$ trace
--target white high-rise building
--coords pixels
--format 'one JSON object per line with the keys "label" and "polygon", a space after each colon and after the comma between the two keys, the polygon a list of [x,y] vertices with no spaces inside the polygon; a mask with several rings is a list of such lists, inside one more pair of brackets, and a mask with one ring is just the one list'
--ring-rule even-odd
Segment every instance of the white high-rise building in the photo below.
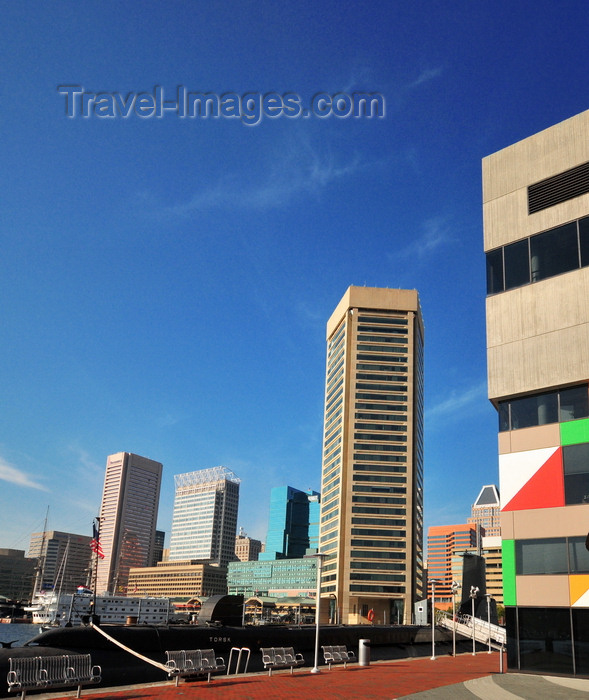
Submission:
{"label": "white high-rise building", "polygon": [[131,453],[121,452],[108,456],[100,517],[100,538],[104,559],[98,559],[96,582],[96,592],[126,593],[130,567],[151,566],[154,546],[161,480],[163,467],[161,463]]}
{"label": "white high-rise building", "polygon": [[233,472],[225,467],[220,466],[174,476],[176,488],[171,535],[169,560],[173,561],[194,559],[205,560],[226,566],[228,562],[236,560],[235,549],[240,481]]}

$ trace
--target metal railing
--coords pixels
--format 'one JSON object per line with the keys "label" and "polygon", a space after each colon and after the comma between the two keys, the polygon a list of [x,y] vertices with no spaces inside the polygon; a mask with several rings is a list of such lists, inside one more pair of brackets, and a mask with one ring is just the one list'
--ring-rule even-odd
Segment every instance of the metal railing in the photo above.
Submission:
{"label": "metal railing", "polygon": [[[485,644],[491,644],[496,650],[506,645],[506,629],[498,625],[490,624],[485,620],[474,617],[474,637],[476,641]],[[473,638],[473,620],[472,616],[463,614],[456,616],[456,621],[452,621],[452,614],[437,610],[436,613],[436,624],[450,630],[454,629],[455,624],[456,633],[464,637]]]}

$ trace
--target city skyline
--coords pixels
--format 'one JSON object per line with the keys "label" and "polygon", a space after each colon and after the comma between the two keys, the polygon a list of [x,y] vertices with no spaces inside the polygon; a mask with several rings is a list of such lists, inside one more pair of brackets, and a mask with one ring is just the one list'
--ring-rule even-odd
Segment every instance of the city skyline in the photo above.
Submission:
{"label": "city skyline", "polygon": [[[263,0],[211,7],[199,4],[143,2],[140,9],[107,0],[79,5],[35,1],[5,4],[0,32],[6,96],[0,106],[1,142],[0,275],[1,321],[0,484],[5,500],[0,517],[0,547],[25,550],[31,533],[40,531],[49,505],[48,529],[89,535],[99,509],[106,456],[125,449],[164,464],[158,528],[170,533],[175,475],[222,463],[241,477],[239,524],[254,538],[265,538],[270,488],[296,481],[297,488],[320,490],[326,320],[349,284],[419,290],[427,341],[425,361],[425,525],[461,522],[481,486],[498,481],[497,418],[486,393],[485,280],[481,211],[481,158],[586,109],[587,12],[584,2],[526,2],[499,6],[495,3],[381,3],[370,7],[304,0],[286,8]],[[220,95],[298,95],[306,106],[317,95],[382,94],[386,110],[373,118],[267,115],[255,126],[229,117],[191,119],[168,111],[162,118],[140,116],[135,96],[155,93],[160,85],[170,101],[180,87]],[[68,117],[63,86],[121,101],[114,116]]]}

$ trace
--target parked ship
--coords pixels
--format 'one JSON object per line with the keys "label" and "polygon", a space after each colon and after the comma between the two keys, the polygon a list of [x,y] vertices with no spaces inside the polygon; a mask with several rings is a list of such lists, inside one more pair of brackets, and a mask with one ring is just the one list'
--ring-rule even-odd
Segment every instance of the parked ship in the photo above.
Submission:
{"label": "parked ship", "polygon": [[31,615],[33,623],[43,627],[78,626],[88,621],[90,615],[96,616],[102,623],[115,624],[124,624],[128,623],[158,625],[167,624],[174,612],[169,598],[153,598],[110,596],[96,596],[88,589],[80,587],[76,593],[58,593],[48,592],[38,594],[31,605],[24,610]]}

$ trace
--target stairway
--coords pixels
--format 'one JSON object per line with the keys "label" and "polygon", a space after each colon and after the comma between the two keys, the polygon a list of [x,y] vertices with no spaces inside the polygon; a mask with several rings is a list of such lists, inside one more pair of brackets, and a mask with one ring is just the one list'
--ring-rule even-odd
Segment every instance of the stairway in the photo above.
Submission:
{"label": "stairway", "polygon": [[506,644],[506,630],[501,626],[490,624],[484,620],[468,615],[463,615],[457,616],[455,622],[452,621],[452,616],[442,611],[436,611],[436,624],[449,630],[456,629],[456,633],[464,637],[471,639],[473,638],[473,619],[474,621],[474,637],[476,641],[488,645],[490,640],[491,647],[497,650],[504,648]]}

